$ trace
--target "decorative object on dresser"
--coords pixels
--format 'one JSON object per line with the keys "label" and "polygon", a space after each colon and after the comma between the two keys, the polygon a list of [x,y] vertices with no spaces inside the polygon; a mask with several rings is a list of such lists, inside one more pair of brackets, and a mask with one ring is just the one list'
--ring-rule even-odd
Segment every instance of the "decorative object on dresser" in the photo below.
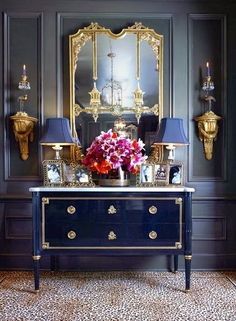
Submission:
{"label": "decorative object on dresser", "polygon": [[43,173],[44,185],[47,186],[55,186],[53,187],[59,186],[63,186],[65,182],[64,173],[64,161],[60,159],[56,159],[54,160],[45,160],[42,162],[43,166]]}
{"label": "decorative object on dresser", "polygon": [[71,134],[71,128],[70,130],[69,120],[66,118],[50,118],[46,119],[46,124],[44,133],[42,137],[41,136],[40,144],[46,146],[52,146],[52,149],[55,150],[55,159],[61,159],[59,152],[62,150],[63,146],[79,145],[79,141],[74,139]]}
{"label": "decorative object on dresser", "polygon": [[87,168],[81,164],[79,164],[75,162],[65,162],[64,171],[65,182],[65,186],[72,187],[80,187],[95,186],[94,182],[93,181],[91,171]]}
{"label": "decorative object on dresser", "polygon": [[149,161],[149,158],[148,161],[141,165],[140,167],[140,171],[137,175],[136,184],[136,186],[143,186],[149,187],[160,186],[164,186],[169,184],[169,163],[165,162],[157,163],[153,163]]}
{"label": "decorative object on dresser", "polygon": [[163,118],[161,121],[160,126],[154,141],[153,145],[165,145],[167,150],[169,150],[168,160],[170,161],[174,161],[174,151],[177,145],[178,146],[189,145],[188,139],[187,138],[184,132],[183,124],[183,120],[179,118]]}
{"label": "decorative object on dresser", "polygon": [[[53,150],[55,150],[55,158],[52,160],[44,160],[42,163],[43,167],[44,185],[47,186],[61,186],[65,185],[65,162],[61,158],[59,152],[62,150],[63,146],[70,146],[75,144],[75,139],[72,137],[68,118],[46,118],[46,124],[44,133],[40,141],[40,144],[46,146],[52,146]],[[77,146],[80,143],[77,141]]]}
{"label": "decorative object on dresser", "polygon": [[82,162],[86,166],[92,171],[96,172],[100,175],[103,175],[99,181],[99,185],[104,186],[128,186],[129,184],[128,173],[136,174],[139,170],[139,166],[144,162],[147,157],[143,155],[144,145],[141,140],[132,140],[126,137],[122,134],[120,135],[110,129],[108,132],[103,132],[97,137],[95,139],[87,150],[87,152]]}
{"label": "decorative object on dresser", "polygon": [[13,129],[16,141],[19,142],[20,155],[22,160],[27,160],[29,156],[29,141],[33,143],[34,136],[33,132],[34,126],[38,120],[35,118],[30,116],[25,112],[24,108],[25,104],[28,99],[28,95],[26,93],[30,88],[30,84],[28,80],[28,77],[26,73],[26,65],[23,65],[23,70],[21,78],[18,87],[23,93],[18,99],[20,106],[20,110],[14,115],[9,118],[13,121]]}
{"label": "decorative object on dresser", "polygon": [[30,189],[33,196],[33,256],[34,268],[35,290],[39,291],[39,272],[41,256],[68,255],[89,256],[93,255],[112,256],[126,256],[138,255],[142,256],[169,255],[174,255],[174,270],[178,270],[178,255],[183,255],[185,259],[185,288],[187,292],[190,288],[190,281],[192,250],[191,243],[192,224],[191,209],[191,199],[193,188],[181,186],[171,187],[166,186],[149,188],[143,187],[74,187],[69,188],[35,187]]}
{"label": "decorative object on dresser", "polygon": [[218,122],[222,117],[215,114],[212,110],[212,102],[216,101],[214,97],[211,95],[211,91],[213,91],[215,87],[214,88],[214,83],[210,74],[210,70],[209,62],[206,63],[207,75],[203,83],[202,90],[204,93],[203,99],[207,106],[207,111],[203,114],[194,118],[198,125],[199,140],[203,142],[205,157],[207,160],[211,160],[213,155],[213,142],[216,140],[218,132]]}

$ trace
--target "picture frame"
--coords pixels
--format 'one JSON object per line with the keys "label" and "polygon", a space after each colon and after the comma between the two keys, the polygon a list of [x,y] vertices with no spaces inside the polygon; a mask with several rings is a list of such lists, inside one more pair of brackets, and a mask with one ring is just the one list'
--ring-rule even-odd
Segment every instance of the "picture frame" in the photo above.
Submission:
{"label": "picture frame", "polygon": [[44,186],[55,186],[53,187],[60,186],[64,186],[65,181],[64,178],[64,166],[65,164],[63,160],[58,160],[54,159],[56,160],[45,160],[42,162],[43,168],[43,178]]}
{"label": "picture frame", "polygon": [[169,184],[169,170],[170,168],[168,163],[165,163],[162,162],[154,164],[154,185],[159,185],[164,186]]}
{"label": "picture frame", "polygon": [[154,180],[154,164],[145,162],[147,163],[143,163],[145,164],[140,165],[140,170],[138,174],[137,173],[137,178],[136,185],[139,186],[153,186]]}
{"label": "picture frame", "polygon": [[183,164],[181,163],[170,163],[169,166],[169,184],[172,185],[178,186],[179,185],[183,185]]}
{"label": "picture frame", "polygon": [[67,186],[74,187],[78,187],[95,186],[94,182],[93,181],[91,172],[84,166],[80,164],[74,163],[73,162],[66,165],[65,182]]}

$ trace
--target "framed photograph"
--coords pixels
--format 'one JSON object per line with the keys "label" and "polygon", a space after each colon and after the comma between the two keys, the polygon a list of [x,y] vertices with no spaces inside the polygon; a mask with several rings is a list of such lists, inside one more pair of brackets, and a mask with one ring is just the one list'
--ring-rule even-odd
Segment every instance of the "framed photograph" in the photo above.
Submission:
{"label": "framed photograph", "polygon": [[170,163],[169,166],[170,166],[169,171],[169,184],[174,185],[182,185],[183,183],[183,164],[181,163]]}
{"label": "framed photograph", "polygon": [[91,173],[85,166],[75,163],[70,163],[66,165],[66,170],[65,177],[66,185],[72,187],[73,187],[94,186],[95,184],[93,182]]}
{"label": "framed photograph", "polygon": [[165,163],[156,163],[154,166],[154,181],[155,185],[168,185],[169,183],[169,164]]}
{"label": "framed photograph", "polygon": [[153,186],[154,180],[154,165],[149,163],[145,163],[140,166],[140,171],[138,175],[137,176],[137,186]]}
{"label": "framed photograph", "polygon": [[64,179],[64,168],[65,162],[64,164],[63,160],[45,160],[42,162],[43,166],[44,186],[63,186],[65,182]]}

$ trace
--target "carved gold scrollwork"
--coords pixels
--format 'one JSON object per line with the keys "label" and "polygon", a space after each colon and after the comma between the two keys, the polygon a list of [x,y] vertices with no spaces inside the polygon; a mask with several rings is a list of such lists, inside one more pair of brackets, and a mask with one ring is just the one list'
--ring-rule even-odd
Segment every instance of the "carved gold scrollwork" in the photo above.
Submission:
{"label": "carved gold scrollwork", "polygon": [[180,242],[176,242],[176,244],[175,242],[176,248],[181,249],[182,248],[182,244]]}
{"label": "carved gold scrollwork", "polygon": [[15,139],[19,144],[20,153],[22,161],[23,160],[27,160],[29,156],[29,141],[33,143],[34,136],[33,131],[35,123],[36,124],[38,120],[36,118],[28,116],[29,115],[25,112],[17,112],[16,114],[10,117],[10,118],[13,122],[13,129],[15,137]]}
{"label": "carved gold scrollwork", "polygon": [[198,133],[200,141],[202,141],[204,149],[205,157],[207,160],[211,160],[213,155],[213,142],[216,140],[218,132],[218,122],[221,118],[220,116],[216,115],[213,111],[209,111],[200,116],[196,117],[195,118],[198,124]]}
{"label": "carved gold scrollwork", "polygon": [[49,204],[49,198],[45,197],[42,198],[42,203],[45,204]]}

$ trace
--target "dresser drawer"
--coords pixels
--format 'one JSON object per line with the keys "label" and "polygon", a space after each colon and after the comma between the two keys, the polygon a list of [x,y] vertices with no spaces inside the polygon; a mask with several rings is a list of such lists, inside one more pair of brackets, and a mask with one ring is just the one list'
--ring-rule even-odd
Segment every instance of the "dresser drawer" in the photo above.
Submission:
{"label": "dresser drawer", "polygon": [[95,200],[83,199],[72,199],[46,198],[46,201],[42,205],[42,217],[46,224],[63,224],[63,222],[72,221],[81,221],[88,222],[93,220],[97,208],[97,204]]}
{"label": "dresser drawer", "polygon": [[46,248],[57,246],[55,247],[86,246],[94,246],[98,247],[100,246],[125,245],[127,241],[127,232],[123,225],[119,224],[114,224],[110,225],[106,224],[98,224],[100,225],[92,224],[74,224],[64,223],[66,224],[56,226],[52,224],[47,224],[44,231],[42,236],[43,244],[46,244]]}
{"label": "dresser drawer", "polygon": [[170,198],[162,199],[157,199],[137,199],[130,201],[125,204],[125,209],[128,223],[158,222],[159,223],[164,222],[173,223],[178,223],[182,217],[182,201],[178,198],[168,199]]}

